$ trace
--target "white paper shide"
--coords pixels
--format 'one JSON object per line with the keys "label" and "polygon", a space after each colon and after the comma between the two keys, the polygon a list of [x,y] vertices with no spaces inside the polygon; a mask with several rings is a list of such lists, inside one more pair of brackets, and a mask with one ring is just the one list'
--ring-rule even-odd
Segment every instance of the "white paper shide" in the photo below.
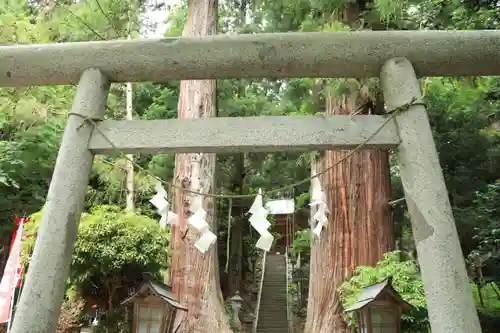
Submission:
{"label": "white paper shide", "polygon": [[158,213],[161,217],[159,223],[161,227],[166,228],[166,225],[169,224],[175,223],[177,216],[174,212],[168,210],[170,206],[167,197],[167,193],[163,186],[161,182],[157,182],[156,187],[155,185],[156,194],[149,200],[152,205],[156,208]]}
{"label": "white paper shide", "polygon": [[217,237],[214,233],[209,230],[209,226],[206,221],[206,217],[207,213],[203,208],[203,197],[200,195],[194,195],[191,199],[190,210],[192,214],[188,220],[188,224],[192,227],[196,229],[200,232],[200,236],[194,245],[200,252],[204,253],[216,242]]}
{"label": "white paper shide", "polygon": [[316,174],[315,170],[312,170],[312,176],[314,177],[311,181],[311,185],[312,189],[310,207],[317,207],[317,210],[313,217],[316,224],[313,229],[313,233],[319,238],[324,227],[326,227],[328,220],[327,216],[328,210],[326,200],[326,196],[321,186],[320,181]]}
{"label": "white paper shide", "polygon": [[260,235],[260,237],[256,244],[256,247],[266,251],[270,251],[274,238],[268,230],[271,225],[267,218],[269,212],[264,208],[262,198],[262,191],[263,190],[259,189],[258,194],[255,199],[249,211],[250,215],[249,221],[252,226]]}

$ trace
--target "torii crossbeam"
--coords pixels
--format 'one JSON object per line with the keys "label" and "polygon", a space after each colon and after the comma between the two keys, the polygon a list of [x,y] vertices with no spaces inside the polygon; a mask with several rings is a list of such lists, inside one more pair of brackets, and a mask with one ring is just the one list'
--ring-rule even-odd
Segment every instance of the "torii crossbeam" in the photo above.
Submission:
{"label": "torii crossbeam", "polygon": [[[0,47],[0,86],[17,86],[78,83],[78,89],[62,140],[25,286],[13,322],[11,333],[49,333],[55,331],[77,232],[78,222],[82,211],[94,154],[105,153],[118,149],[124,152],[155,152],[168,150],[175,152],[216,152],[310,150],[350,148],[364,141],[384,120],[382,116],[336,117],[275,117],[227,118],[199,120],[123,121],[103,121],[110,82],[143,81],[164,81],[174,79],[212,79],[253,77],[379,77],[387,106],[391,110],[421,98],[418,76],[463,76],[500,75],[500,30],[485,31],[405,31],[267,34],[150,40],[95,42]],[[396,148],[405,195],[409,210],[426,294],[429,317],[433,333],[477,333],[481,332],[448,195],[425,108],[421,104],[411,106],[375,136],[367,147]],[[100,131],[113,140],[113,145],[102,138]],[[236,131],[246,125],[246,134]]]}

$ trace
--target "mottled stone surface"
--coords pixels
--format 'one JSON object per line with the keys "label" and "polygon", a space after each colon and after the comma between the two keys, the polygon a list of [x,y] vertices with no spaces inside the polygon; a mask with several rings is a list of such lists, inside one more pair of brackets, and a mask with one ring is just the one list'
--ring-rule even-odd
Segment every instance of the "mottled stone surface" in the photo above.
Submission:
{"label": "mottled stone surface", "polygon": [[93,160],[93,154],[86,148],[92,131],[92,124],[85,121],[85,116],[101,120],[104,116],[109,84],[106,79],[98,70],[91,69],[84,72],[79,84],[71,112],[78,115],[70,115],[66,127],[57,159],[35,246],[23,291],[14,319],[11,333],[50,333],[55,332],[57,322],[68,276],[73,249],[77,234],[78,224],[83,207]]}
{"label": "mottled stone surface", "polygon": [[269,152],[280,151],[303,151],[333,149],[350,149],[366,142],[365,148],[395,148],[400,142],[394,122],[387,122],[384,116],[338,116],[334,117],[296,116],[263,116],[261,117],[245,117],[167,120],[103,121],[94,132],[88,148],[99,154],[110,154],[117,150],[128,153],[160,153],[164,152],[189,153]]}
{"label": "mottled stone surface", "polygon": [[[482,333],[472,297],[472,293],[445,183],[427,114],[424,106],[417,105],[395,117],[402,142],[397,151],[401,177],[411,219],[427,301],[427,305],[432,331],[438,333]],[[405,58],[397,58],[388,61],[383,67],[381,73],[381,84],[388,109],[393,109],[414,99],[418,101],[421,97],[420,86],[411,63]]]}
{"label": "mottled stone surface", "polygon": [[0,86],[22,86],[48,84],[75,84],[84,70],[90,68],[99,68],[113,82],[144,81],[165,81],[175,79],[256,78],[267,77],[377,77],[384,62],[394,57],[405,57],[410,60],[419,76],[463,76],[500,75],[500,30],[476,31],[456,31],[368,31],[309,33],[287,33],[243,35],[224,35],[205,37],[187,37],[167,39],[150,39],[127,41],[111,41],[68,43],[45,45],[0,46]]}

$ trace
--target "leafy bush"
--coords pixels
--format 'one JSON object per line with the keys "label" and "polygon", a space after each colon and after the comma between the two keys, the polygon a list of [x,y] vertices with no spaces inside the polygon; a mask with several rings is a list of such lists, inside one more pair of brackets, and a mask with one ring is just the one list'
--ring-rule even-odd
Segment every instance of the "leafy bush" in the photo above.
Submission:
{"label": "leafy bush", "polygon": [[360,294],[363,288],[380,282],[389,277],[392,277],[393,286],[403,299],[409,303],[414,307],[410,312],[403,315],[402,320],[402,333],[421,333],[430,331],[427,315],[426,302],[422,281],[419,275],[417,264],[413,261],[400,259],[400,251],[393,251],[385,254],[384,258],[374,267],[361,266],[357,267],[354,276],[349,280],[342,284],[340,290],[342,301],[345,308],[352,305]]}
{"label": "leafy bush", "polygon": [[[78,236],[73,254],[67,296],[71,299],[81,297],[89,303],[98,303],[99,307],[104,308],[111,314],[119,303],[128,296],[128,289],[135,287],[143,280],[143,274],[148,273],[160,279],[162,271],[165,267],[168,244],[168,235],[166,231],[160,228],[156,221],[144,216],[125,213],[119,206],[97,206],[89,213],[82,214]],[[32,218],[32,222],[26,224],[27,234],[35,234],[41,219],[41,213],[36,213]],[[24,246],[30,250],[34,244],[35,237],[27,237]]]}
{"label": "leafy bush", "polygon": [[294,235],[294,239],[293,239],[291,252],[294,257],[298,256],[299,252],[302,255],[306,254],[307,257],[310,252],[311,240],[311,231],[308,227],[307,229],[303,230],[296,231]]}

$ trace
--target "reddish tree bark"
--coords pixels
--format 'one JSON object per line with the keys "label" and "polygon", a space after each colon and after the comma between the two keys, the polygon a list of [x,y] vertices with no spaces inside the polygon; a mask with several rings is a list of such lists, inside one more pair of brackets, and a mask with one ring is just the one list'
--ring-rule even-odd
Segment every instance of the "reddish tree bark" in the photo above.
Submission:
{"label": "reddish tree bark", "polygon": [[[187,219],[190,215],[189,207],[193,196],[184,191],[174,190],[174,209],[178,216],[177,224],[173,226],[172,239],[171,285],[174,293],[179,299],[182,304],[188,308],[188,312],[179,312],[174,325],[174,331],[186,333],[208,333],[216,332],[227,333],[231,332],[226,319],[220,288],[216,245],[211,246],[210,250],[203,254],[193,246],[199,236],[198,232],[188,228]],[[211,80],[181,81],[178,109],[178,118],[182,119],[205,118],[216,116],[216,80]],[[176,159],[176,172],[174,182],[178,185],[197,191],[209,192],[213,190],[215,167],[215,154],[177,154]],[[183,36],[201,36],[212,35],[216,34],[218,0],[188,0],[188,19],[183,32]],[[217,226],[214,219],[214,202],[212,198],[204,197],[204,207],[207,212],[207,220],[213,232],[217,234]]]}
{"label": "reddish tree bark", "polygon": [[[394,242],[392,215],[388,204],[391,193],[388,151],[372,149],[358,152],[342,163],[320,177],[322,185],[327,197],[330,214],[328,225],[323,231],[320,238],[313,241],[311,251],[311,268],[307,318],[305,333],[345,333],[350,332],[345,319],[338,289],[343,282],[351,276],[356,266],[363,265],[375,265],[386,252],[393,250]],[[349,97],[330,94],[327,97],[327,115],[348,114],[356,110],[356,93]],[[348,151],[325,151],[316,169],[319,172],[335,164],[346,156]]]}

